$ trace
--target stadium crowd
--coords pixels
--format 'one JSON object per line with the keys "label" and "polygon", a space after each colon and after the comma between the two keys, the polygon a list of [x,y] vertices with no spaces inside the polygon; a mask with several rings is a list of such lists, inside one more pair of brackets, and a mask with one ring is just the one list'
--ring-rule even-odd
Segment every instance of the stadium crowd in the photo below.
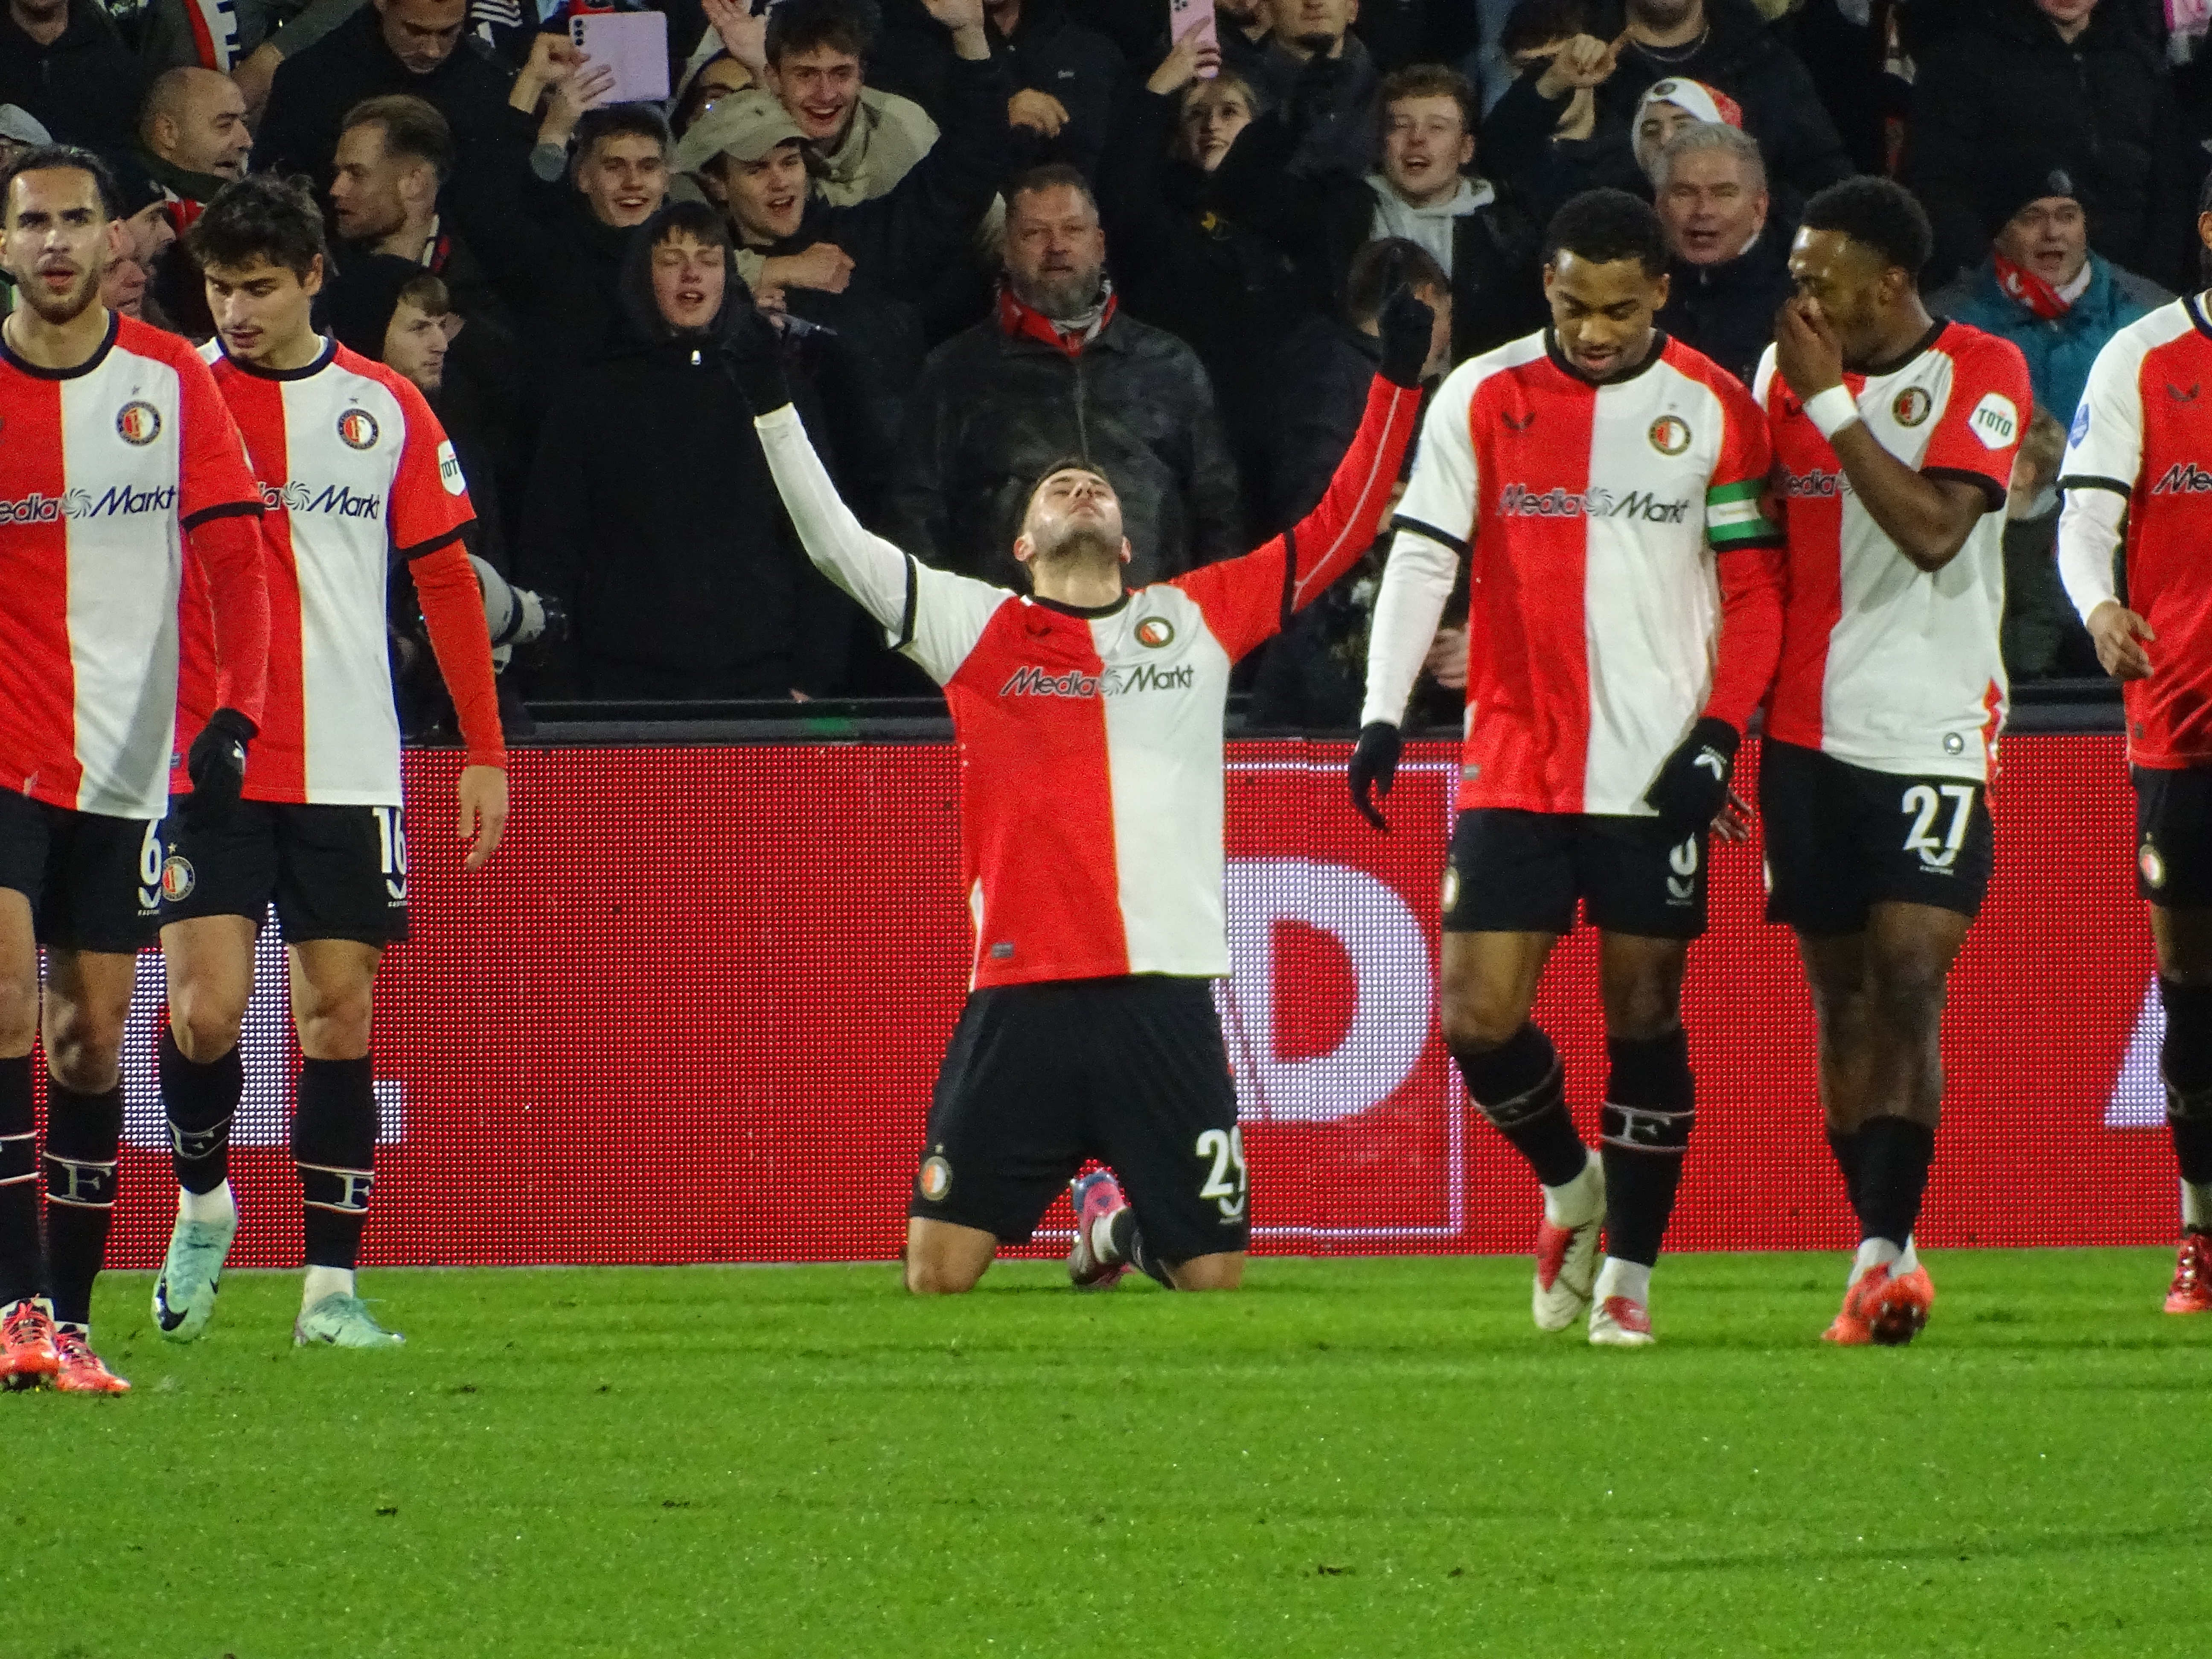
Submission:
{"label": "stadium crowd", "polygon": [[[604,700],[716,700],[925,692],[927,684],[806,560],[728,368],[727,342],[750,294],[799,341],[799,401],[843,495],[869,526],[933,565],[1000,581],[1028,487],[1056,457],[1090,456],[1115,480],[1146,582],[1241,551],[1310,513],[1361,418],[1386,295],[1407,283],[1437,314],[1431,374],[1541,326],[1540,230],[1559,203],[1595,184],[1632,190],[1657,204],[1674,263],[1663,327],[1748,379],[1791,286],[1785,258],[1807,197],[1856,171],[1893,174],[1924,204],[1936,230],[1930,308],[2011,339],[2028,359],[2038,406],[2007,507],[2004,651],[2015,678],[2098,672],[2054,561],[2058,451],[2099,347],[2197,274],[2194,216],[2212,121],[2203,9],[2109,0],[1224,0],[1209,14],[1156,0],[985,0],[784,1],[752,15],[741,0],[665,0],[667,98],[614,101],[634,64],[596,61],[574,43],[567,0],[9,0],[0,14],[0,156],[50,137],[96,149],[122,179],[127,241],[106,282],[111,307],[198,340],[212,325],[179,237],[228,181],[270,169],[313,179],[338,252],[319,325],[422,388],[453,437],[479,516],[472,551],[568,617],[514,669],[526,696]],[[1255,724],[1349,729],[1356,723],[1380,543],[1365,578],[1333,590],[1246,671]],[[1455,724],[1465,650],[1449,609],[1416,704]]]}

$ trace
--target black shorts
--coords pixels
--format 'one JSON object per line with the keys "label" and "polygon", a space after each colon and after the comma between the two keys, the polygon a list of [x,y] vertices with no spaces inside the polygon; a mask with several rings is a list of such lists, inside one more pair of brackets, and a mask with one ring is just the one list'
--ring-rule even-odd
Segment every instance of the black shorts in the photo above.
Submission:
{"label": "black shorts", "polygon": [[1975,917],[1984,900],[1993,866],[1993,832],[1984,785],[1957,778],[1894,775],[1857,767],[1814,750],[1767,739],[1761,745],[1759,790],[1768,889],[1766,920],[1811,935],[1843,935],[1864,931],[1872,906],[1881,902],[1922,904]]}
{"label": "black shorts", "polygon": [[408,932],[404,820],[399,807],[279,804],[243,800],[225,823],[213,830],[194,830],[174,807],[161,826],[166,854],[161,866],[161,925],[212,915],[241,915],[259,924],[273,902],[283,937],[289,943],[340,939],[380,946],[405,939]]}
{"label": "black shorts", "polygon": [[2189,909],[2212,908],[2212,769],[2157,769],[2136,767],[2130,769],[2136,798],[2138,894],[2146,902],[2166,908]]}
{"label": "black shorts", "polygon": [[30,902],[39,944],[62,950],[133,955],[155,941],[159,927],[161,846],[155,822],[115,817],[59,807],[12,793],[0,793],[0,887],[23,893]]}
{"label": "black shorts", "polygon": [[1565,934],[1575,927],[1578,901],[1591,924],[1605,931],[1652,938],[1694,939],[1704,932],[1706,918],[1706,830],[1683,836],[1653,817],[1564,814],[1503,809],[1470,809],[1458,813],[1449,847],[1442,899],[1443,929],[1456,933],[1524,932]]}
{"label": "black shorts", "polygon": [[1186,977],[1143,975],[982,988],[969,994],[939,1073],[909,1215],[987,1231],[1006,1244],[1025,1242],[1052,1201],[1088,1159],[1106,1163],[1118,1176],[1151,1249],[1169,1263],[1248,1248],[1246,1176],[1233,1082],[1209,981]]}

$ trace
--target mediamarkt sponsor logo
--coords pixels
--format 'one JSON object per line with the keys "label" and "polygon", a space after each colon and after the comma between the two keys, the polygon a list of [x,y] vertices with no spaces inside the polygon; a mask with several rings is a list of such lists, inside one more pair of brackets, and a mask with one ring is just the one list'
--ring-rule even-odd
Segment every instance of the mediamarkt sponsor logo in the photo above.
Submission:
{"label": "mediamarkt sponsor logo", "polygon": [[261,491],[264,507],[272,511],[281,507],[291,513],[321,513],[345,518],[376,521],[380,519],[382,501],[375,495],[353,493],[343,484],[329,484],[318,489],[309,483],[295,479],[281,487],[264,483]]}
{"label": "mediamarkt sponsor logo", "polygon": [[1170,667],[1146,664],[1108,670],[1101,676],[1071,669],[1056,674],[1034,665],[1016,669],[1001,689],[1001,696],[1033,696],[1086,698],[1139,692],[1189,690],[1194,683],[1193,667],[1188,664]]}
{"label": "mediamarkt sponsor logo", "polygon": [[2172,465],[2160,476],[2151,491],[2154,495],[2212,493],[2212,471],[2200,467],[2192,461]]}
{"label": "mediamarkt sponsor logo", "polygon": [[1507,516],[1571,518],[1624,518],[1656,524],[1685,523],[1691,503],[1687,501],[1661,501],[1648,490],[1617,494],[1599,485],[1583,494],[1556,487],[1539,494],[1517,483],[1504,486],[1499,499],[1499,514]]}
{"label": "mediamarkt sponsor logo", "polygon": [[1784,476],[1782,493],[1785,499],[1832,499],[1850,491],[1849,482],[1841,471],[1832,472],[1816,468],[1804,474],[1790,473]]}
{"label": "mediamarkt sponsor logo", "polygon": [[0,501],[0,525],[46,525],[65,519],[80,520],[173,511],[176,504],[177,490],[174,485],[138,490],[119,483],[96,495],[85,489],[72,490],[60,498],[36,492],[13,501]]}

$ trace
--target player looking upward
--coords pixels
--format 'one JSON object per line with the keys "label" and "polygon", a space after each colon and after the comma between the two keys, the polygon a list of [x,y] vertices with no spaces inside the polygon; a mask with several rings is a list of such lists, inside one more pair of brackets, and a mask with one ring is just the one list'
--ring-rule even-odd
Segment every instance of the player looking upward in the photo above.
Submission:
{"label": "player looking upward", "polygon": [[1401,289],[1383,308],[1382,363],[1359,430],[1315,511],[1255,552],[1131,592],[1121,578],[1130,552],[1113,483],[1079,456],[1038,478],[1012,551],[1031,575],[1027,596],[927,566],[866,532],[835,493],[789,398],[770,327],[748,307],[732,348],[781,497],[811,559],[885,628],[890,641],[944,686],[960,750],[963,876],[977,936],[970,992],[939,1074],[910,1210],[904,1277],[913,1292],[964,1292],[983,1275],[1000,1243],[1024,1242],[1061,1185],[1093,1157],[1112,1167],[1077,1181],[1070,1277],[1079,1287],[1110,1286],[1130,1265],[1180,1290],[1229,1289],[1239,1285],[1249,1234],[1246,1173],[1225,1048],[1208,981],[1224,976],[1223,721],[1231,668],[1346,571],[1372,541],[1415,423],[1419,379],[1433,348],[1431,310]]}
{"label": "player looking upward", "polygon": [[1986,787],[2007,699],[1998,631],[2002,602],[2002,505],[2033,398],[2022,356],[2010,343],[1929,315],[1916,286],[1931,246],[1928,219],[1909,193],[1888,179],[1860,177],[1826,189],[1809,202],[1790,258],[1798,292],[1783,308],[1753,385],[1770,422],[1784,500],[1790,579],[1782,659],[1765,728],[1759,793],[1771,886],[1767,918],[1795,930],[1817,1018],[1819,1097],[1862,1234],[1841,1312],[1825,1334],[1832,1342],[1909,1341],[1924,1322],[1934,1290],[1911,1240],[1932,1159],[1942,1097],[1941,1024],[1948,973],[1986,890],[1993,857]]}
{"label": "player looking upward", "polygon": [[[138,951],[155,938],[162,859],[158,834],[174,738],[180,587],[186,544],[204,572],[222,668],[208,689],[219,716],[191,744],[188,768],[210,811],[234,801],[261,710],[268,633],[258,488],[247,471],[239,434],[206,369],[184,340],[110,313],[99,301],[116,195],[103,163],[82,150],[45,145],[19,155],[0,186],[0,256],[16,281],[17,307],[0,326],[0,1376],[90,1393],[126,1390],[89,1346],[91,1294],[109,1231],[124,1109],[118,1059]],[[45,1252],[41,1255],[31,1049],[42,1038],[48,1066]],[[37,951],[47,951],[43,1009]]]}
{"label": "player looking upward", "polygon": [[[1649,1280],[1669,1219],[1695,1110],[1680,995],[1689,940],[1704,931],[1707,830],[1722,811],[1741,729],[1768,686],[1779,643],[1778,538],[1761,509],[1770,456],[1761,415],[1734,376],[1654,326],[1668,290],[1664,234],[1652,209],[1623,192],[1595,190],[1570,200],[1551,222],[1544,280],[1552,325],[1459,366],[1445,381],[1426,418],[1374,615],[1363,725],[1350,773],[1355,801],[1378,826],[1401,750],[1398,726],[1463,556],[1472,557],[1466,750],[1444,886],[1441,995],[1444,1037],[1479,1107],[1528,1162],[1544,1190],[1532,1310],[1540,1328],[1562,1330],[1588,1310],[1593,1344],[1649,1344]],[[1567,1113],[1560,1058],[1528,1013],[1552,949],[1575,926],[1578,900],[1601,933],[1601,986],[1610,1068],[1598,1155],[1586,1148]]]}
{"label": "player looking upward", "polygon": [[[2164,307],[2120,331],[2100,351],[2075,416],[2060,483],[2066,494],[2059,534],[2060,572],[2109,674],[2124,683],[2131,778],[2137,797],[2138,893],[2147,904],[2166,1024],[2159,1056],[2170,1132],[2180,1175],[2182,1237],[2165,1310],[2176,1314],[2212,1311],[2212,588],[2201,563],[2212,529],[2212,473],[2206,441],[2212,429],[2196,391],[2212,379],[2212,305],[2201,292]],[[2125,599],[2115,583],[2114,560],[2124,526]],[[2212,210],[2198,216],[2199,239],[2212,248]]]}
{"label": "player looking upward", "polygon": [[[499,843],[508,809],[503,748],[482,596],[460,538],[473,517],[460,469],[434,416],[411,382],[317,334],[309,311],[325,276],[323,219],[313,201],[273,175],[230,184],[208,206],[187,237],[218,333],[207,352],[216,383],[238,420],[266,507],[271,647],[267,711],[236,813],[217,826],[196,821],[186,799],[171,823],[161,928],[171,1005],[158,1059],[180,1192],[178,1218],[152,1304],[163,1335],[188,1341],[205,1328],[238,1217],[227,1176],[229,1128],[243,1089],[239,1033],[252,985],[255,935],[273,900],[289,951],[294,1017],[302,1055],[291,1141],[301,1189],[307,1269],[295,1341],[361,1347],[395,1344],[355,1293],[354,1269],[373,1182],[377,1119],[369,1054],[373,981],[384,946],[406,937],[406,873],[398,736],[386,639],[386,574],[393,557],[407,561],[468,750],[457,793],[468,869],[480,868]],[[224,723],[210,708],[202,653],[188,650],[180,702],[186,727]]]}

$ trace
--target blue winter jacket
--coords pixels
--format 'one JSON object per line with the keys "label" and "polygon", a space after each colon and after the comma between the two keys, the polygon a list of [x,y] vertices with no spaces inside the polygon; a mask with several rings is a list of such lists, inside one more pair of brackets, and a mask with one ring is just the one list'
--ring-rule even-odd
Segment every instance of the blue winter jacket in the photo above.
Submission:
{"label": "blue winter jacket", "polygon": [[2153,283],[2092,252],[2088,257],[2093,276],[2087,290],[2066,313],[2057,319],[2042,319],[2000,289],[1991,259],[1985,258],[1977,270],[1927,299],[1930,311],[2012,341],[2026,357],[2036,401],[2066,425],[2080,401],[2092,365],[2100,349],[2118,331],[2173,297]]}

